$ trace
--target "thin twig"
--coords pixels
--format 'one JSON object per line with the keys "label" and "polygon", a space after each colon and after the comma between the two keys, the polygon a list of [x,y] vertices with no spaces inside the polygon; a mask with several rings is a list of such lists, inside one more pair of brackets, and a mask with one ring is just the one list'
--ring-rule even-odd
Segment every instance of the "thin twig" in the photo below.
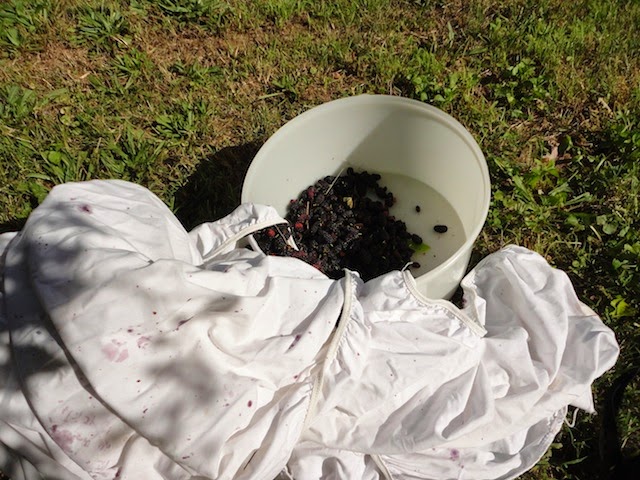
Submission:
{"label": "thin twig", "polygon": [[284,92],[276,92],[268,94],[267,94],[257,97],[258,100],[262,100],[273,97],[284,95]]}
{"label": "thin twig", "polygon": [[278,225],[274,225],[279,234],[282,238],[285,243],[287,243],[287,239],[279,228]]}
{"label": "thin twig", "polygon": [[306,203],[306,222],[305,222],[307,230],[309,227],[310,209],[310,203],[308,200]]}
{"label": "thin twig", "polygon": [[325,193],[325,195],[329,193],[329,192],[333,187],[344,170],[344,166],[340,171],[335,177],[333,181],[330,185]]}
{"label": "thin twig", "polygon": [[282,238],[286,245],[287,245],[291,246],[294,250],[299,251],[299,249],[293,237],[293,235],[290,235],[288,239],[287,239],[279,228],[278,225],[274,225],[276,229]]}

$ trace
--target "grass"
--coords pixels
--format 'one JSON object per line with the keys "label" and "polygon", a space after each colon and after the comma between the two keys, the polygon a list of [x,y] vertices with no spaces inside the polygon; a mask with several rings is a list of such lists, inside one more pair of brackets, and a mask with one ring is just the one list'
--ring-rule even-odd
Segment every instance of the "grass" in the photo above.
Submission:
{"label": "grass", "polygon": [[[597,405],[603,404],[603,392],[617,373],[639,365],[640,249],[640,4],[632,0],[502,0],[339,0],[334,2],[303,0],[152,0],[9,0],[0,4],[0,206],[1,230],[16,230],[55,183],[96,178],[120,178],[141,183],[160,196],[188,227],[227,214],[237,204],[244,171],[260,145],[284,122],[310,107],[339,97],[368,92],[408,96],[433,104],[458,118],[473,134],[486,154],[492,177],[493,200],[487,224],[476,246],[477,258],[512,242],[532,248],[569,273],[580,295],[616,332],[623,351],[615,371],[599,380],[595,387]],[[565,428],[548,454],[524,479],[591,479],[597,466],[597,418],[580,415],[575,429]],[[618,420],[626,453],[638,453],[640,384],[632,385]]]}

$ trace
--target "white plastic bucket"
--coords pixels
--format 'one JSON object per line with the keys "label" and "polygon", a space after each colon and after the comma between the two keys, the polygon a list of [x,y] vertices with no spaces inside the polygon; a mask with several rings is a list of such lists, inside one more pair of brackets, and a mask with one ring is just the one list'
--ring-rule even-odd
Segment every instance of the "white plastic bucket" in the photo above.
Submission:
{"label": "white plastic bucket", "polygon": [[[421,264],[420,269],[411,269],[418,291],[427,298],[450,298],[466,271],[474,242],[481,230],[487,215],[490,199],[490,178],[484,155],[471,135],[459,122],[437,108],[411,99],[382,95],[363,95],[336,100],[313,108],[291,120],[270,137],[255,156],[245,177],[241,201],[271,205],[284,217],[291,199],[297,198],[303,189],[325,176],[338,174],[348,167],[381,174],[380,184],[388,187],[398,200],[390,212],[406,223],[410,232],[419,234],[431,248],[425,253],[415,254],[413,259]],[[438,233],[433,229],[437,225],[447,226],[447,233]]]}

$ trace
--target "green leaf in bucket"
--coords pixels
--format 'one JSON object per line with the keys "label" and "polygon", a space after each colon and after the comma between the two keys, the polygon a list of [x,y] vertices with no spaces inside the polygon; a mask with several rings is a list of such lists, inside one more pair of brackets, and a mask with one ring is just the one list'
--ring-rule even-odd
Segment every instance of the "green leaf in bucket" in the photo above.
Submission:
{"label": "green leaf in bucket", "polygon": [[412,250],[416,253],[425,253],[430,250],[430,246],[424,243],[417,244],[411,241],[409,241],[409,245]]}

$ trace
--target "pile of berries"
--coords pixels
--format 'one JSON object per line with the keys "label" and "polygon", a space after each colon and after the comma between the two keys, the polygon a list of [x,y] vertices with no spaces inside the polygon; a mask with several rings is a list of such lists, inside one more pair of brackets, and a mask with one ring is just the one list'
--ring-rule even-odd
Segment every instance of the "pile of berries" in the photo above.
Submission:
{"label": "pile of berries", "polygon": [[[266,254],[295,257],[305,261],[335,280],[344,276],[343,268],[357,271],[365,281],[393,270],[400,270],[410,262],[413,251],[411,244],[422,245],[422,238],[407,231],[406,224],[390,215],[389,208],[396,202],[393,194],[379,184],[380,175],[366,172],[356,172],[350,167],[345,175],[325,177],[303,191],[297,199],[291,200],[286,218],[291,227],[271,227],[257,232],[254,236],[260,247]],[[287,244],[288,235],[292,235],[298,250]],[[420,267],[415,261],[411,267]]]}

